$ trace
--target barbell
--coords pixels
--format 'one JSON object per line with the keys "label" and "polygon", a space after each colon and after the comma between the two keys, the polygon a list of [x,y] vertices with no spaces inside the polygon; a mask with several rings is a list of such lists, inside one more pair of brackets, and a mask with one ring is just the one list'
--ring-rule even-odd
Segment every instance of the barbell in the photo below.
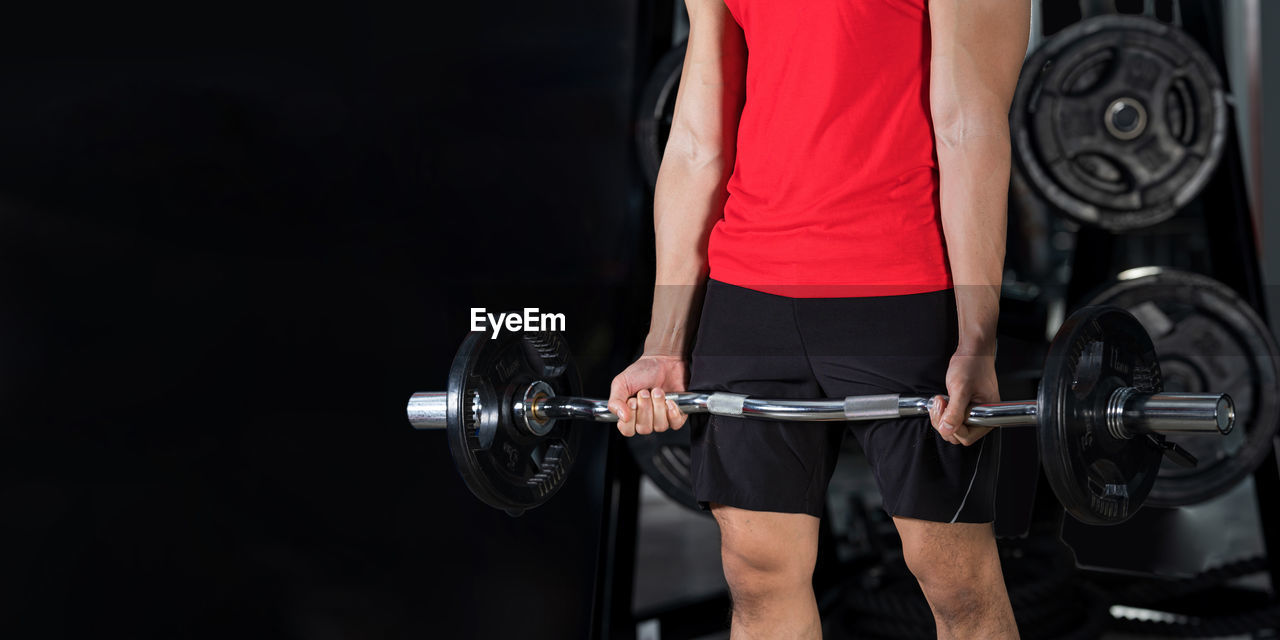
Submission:
{"label": "barbell", "polygon": [[[1165,434],[1229,434],[1235,422],[1231,397],[1220,393],[1163,393],[1160,369],[1150,337],[1132,314],[1116,306],[1089,306],[1072,313],[1051,342],[1036,399],[969,406],[965,424],[988,427],[1038,426],[1038,449],[1045,474],[1055,495],[1070,515],[1088,524],[1116,524],[1129,518],[1143,504],[1166,457],[1183,466],[1195,466],[1195,456],[1165,438]],[[605,400],[582,398],[576,367],[561,334],[508,332],[494,337],[475,331],[464,340],[450,368],[447,391],[414,393],[406,409],[413,428],[445,430],[456,468],[475,497],[514,516],[547,502],[565,482],[578,452],[580,421],[616,422]],[[890,394],[821,399],[768,399],[733,393],[692,391],[667,395],[686,413],[805,422],[876,420],[928,415],[933,398]]]}

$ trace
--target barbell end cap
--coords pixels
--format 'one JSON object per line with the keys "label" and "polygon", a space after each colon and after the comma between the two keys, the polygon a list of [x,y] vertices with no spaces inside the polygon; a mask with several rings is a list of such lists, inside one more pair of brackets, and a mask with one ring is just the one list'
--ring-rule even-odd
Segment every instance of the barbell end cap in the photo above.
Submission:
{"label": "barbell end cap", "polygon": [[1235,411],[1234,402],[1230,396],[1224,393],[1218,399],[1216,410],[1217,425],[1219,432],[1223,435],[1228,435],[1234,429],[1235,423]]}
{"label": "barbell end cap", "polygon": [[419,430],[435,430],[447,428],[447,405],[448,401],[446,392],[417,392],[412,395],[406,406],[406,415],[412,427]]}

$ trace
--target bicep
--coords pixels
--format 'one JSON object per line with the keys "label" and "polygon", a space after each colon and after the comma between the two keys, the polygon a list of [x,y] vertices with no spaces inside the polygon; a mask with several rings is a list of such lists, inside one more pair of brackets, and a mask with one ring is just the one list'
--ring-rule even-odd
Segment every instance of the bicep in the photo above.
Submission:
{"label": "bicep", "polygon": [[686,0],[690,22],[690,29],[670,132],[664,157],[685,157],[696,161],[708,157],[718,157],[735,142],[738,118],[745,98],[746,46],[743,33],[722,0]]}
{"label": "bicep", "polygon": [[928,0],[931,38],[930,102],[939,136],[953,137],[984,134],[974,129],[995,125],[995,120],[987,124],[981,121],[992,118],[1005,123],[1021,66],[1027,50],[1030,18],[1029,0]]}

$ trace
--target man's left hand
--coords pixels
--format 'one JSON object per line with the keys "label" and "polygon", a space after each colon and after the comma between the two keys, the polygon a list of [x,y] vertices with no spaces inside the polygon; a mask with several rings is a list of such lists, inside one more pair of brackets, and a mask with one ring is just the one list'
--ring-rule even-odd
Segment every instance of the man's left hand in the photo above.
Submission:
{"label": "man's left hand", "polygon": [[953,444],[968,446],[976,442],[990,431],[991,427],[968,426],[964,423],[970,405],[1000,402],[999,393],[994,364],[995,355],[968,355],[958,352],[951,358],[946,376],[947,397],[935,395],[933,407],[930,412],[930,421],[943,439]]}

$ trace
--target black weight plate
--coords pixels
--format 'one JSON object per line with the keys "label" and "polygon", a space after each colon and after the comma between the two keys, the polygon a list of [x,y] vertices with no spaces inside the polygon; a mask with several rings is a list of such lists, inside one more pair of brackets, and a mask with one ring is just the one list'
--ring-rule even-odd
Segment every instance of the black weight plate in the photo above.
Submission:
{"label": "black weight plate", "polygon": [[1129,518],[1143,503],[1155,481],[1164,454],[1144,435],[1122,440],[1111,436],[1105,423],[1106,406],[1113,391],[1121,387],[1134,387],[1143,392],[1161,391],[1161,374],[1154,347],[1142,326],[1129,312],[1113,306],[1088,306],[1076,311],[1066,320],[1050,346],[1038,395],[1039,439],[1042,467],[1053,490],[1070,515],[1087,524],[1116,524]]}
{"label": "black weight plate", "polygon": [[682,42],[674,47],[660,58],[641,94],[635,131],[638,159],[643,173],[650,186],[655,185],[660,163],[663,155],[673,119],[676,96],[685,55],[686,43]]}
{"label": "black weight plate", "polygon": [[643,473],[666,495],[680,505],[702,513],[709,513],[702,510],[695,499],[691,479],[691,429],[694,421],[707,419],[705,414],[691,414],[681,429],[646,435],[638,435],[627,439],[629,450]]}
{"label": "black weight plate", "polygon": [[473,494],[485,503],[516,516],[547,501],[563,485],[578,454],[580,434],[569,421],[559,420],[545,436],[536,437],[517,425],[512,409],[513,401],[520,400],[529,383],[539,379],[550,385],[556,395],[580,395],[580,385],[577,371],[562,338],[556,334],[505,332],[492,339],[483,332],[473,332],[462,342],[450,370],[447,394],[447,430],[450,449],[458,471]]}
{"label": "black weight plate", "polygon": [[1202,275],[1166,269],[1148,268],[1134,271],[1091,297],[1091,304],[1109,304],[1125,308],[1135,315],[1151,335],[1160,359],[1166,392],[1227,393],[1235,402],[1236,428],[1225,437],[1181,436],[1169,437],[1198,458],[1198,466],[1188,469],[1166,461],[1147,502],[1157,506],[1178,506],[1197,503],[1219,496],[1249,475],[1266,457],[1280,422],[1280,356],[1271,332],[1254,310],[1227,285]]}
{"label": "black weight plate", "polygon": [[1179,208],[1196,196],[1208,181],[1222,155],[1227,125],[1227,112],[1222,80],[1210,56],[1189,36],[1173,26],[1140,16],[1106,15],[1087,19],[1066,28],[1045,42],[1024,64],[1011,111],[1011,128],[1017,164],[1038,192],[1065,215],[1079,222],[1117,231],[1149,226],[1173,216]]}

